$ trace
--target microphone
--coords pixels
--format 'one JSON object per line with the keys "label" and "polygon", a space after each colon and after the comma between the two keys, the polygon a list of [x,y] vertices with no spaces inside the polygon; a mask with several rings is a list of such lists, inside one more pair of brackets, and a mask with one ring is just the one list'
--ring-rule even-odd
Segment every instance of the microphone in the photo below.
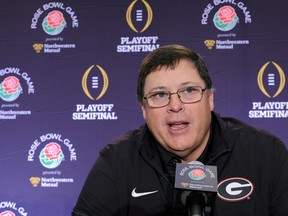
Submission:
{"label": "microphone", "polygon": [[[204,216],[205,214],[205,208],[208,198],[207,194],[206,194],[203,192],[194,191],[188,192],[189,191],[184,191],[181,196],[181,200],[183,204],[187,207],[187,212],[188,216]],[[210,210],[209,211],[210,213]]]}
{"label": "microphone", "polygon": [[217,167],[205,165],[198,161],[192,161],[187,164],[177,163],[176,165],[175,184],[175,188],[182,189],[182,191],[180,199],[182,204],[186,207],[188,216],[206,216],[212,214],[213,205],[214,201],[213,197],[217,192],[217,187],[218,183],[217,176]]}

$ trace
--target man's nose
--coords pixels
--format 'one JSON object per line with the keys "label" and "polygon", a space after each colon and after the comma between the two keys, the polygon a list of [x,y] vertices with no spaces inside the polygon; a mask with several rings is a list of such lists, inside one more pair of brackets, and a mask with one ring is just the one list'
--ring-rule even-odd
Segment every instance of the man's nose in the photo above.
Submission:
{"label": "man's nose", "polygon": [[174,111],[172,112],[177,112],[183,109],[183,104],[180,99],[180,96],[176,93],[171,93],[170,96],[170,100],[168,106],[169,106],[169,110]]}

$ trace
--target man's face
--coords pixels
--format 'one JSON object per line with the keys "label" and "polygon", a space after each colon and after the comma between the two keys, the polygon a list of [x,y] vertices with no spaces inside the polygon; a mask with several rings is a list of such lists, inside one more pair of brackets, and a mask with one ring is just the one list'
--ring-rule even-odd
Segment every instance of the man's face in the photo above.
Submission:
{"label": "man's face", "polygon": [[[203,96],[201,101],[191,104],[184,104],[181,102],[176,94],[171,95],[170,101],[167,106],[160,108],[150,108],[145,100],[141,106],[144,118],[146,121],[149,128],[157,140],[165,149],[182,158],[182,160],[187,162],[198,159],[207,144],[210,132],[211,116],[211,111],[214,109],[213,92],[203,91]],[[187,60],[183,59],[179,63],[174,69],[167,69],[164,67],[156,71],[149,74],[146,79],[144,89],[144,95],[156,91],[166,91],[175,92],[179,89],[190,86],[199,86],[203,89],[206,87],[204,82],[200,77],[194,65]]]}

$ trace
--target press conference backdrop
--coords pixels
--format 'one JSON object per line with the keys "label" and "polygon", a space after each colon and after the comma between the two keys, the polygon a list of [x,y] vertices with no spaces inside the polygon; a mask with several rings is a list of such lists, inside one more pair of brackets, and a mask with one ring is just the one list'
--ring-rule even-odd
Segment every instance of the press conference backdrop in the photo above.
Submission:
{"label": "press conference backdrop", "polygon": [[99,152],[102,147],[127,130],[140,126],[143,122],[141,111],[136,99],[136,81],[140,63],[147,54],[158,47],[168,44],[182,44],[200,53],[207,63],[216,89],[215,98],[215,111],[224,116],[232,116],[255,126],[267,129],[282,139],[287,145],[288,91],[287,75],[288,67],[287,49],[288,45],[287,14],[288,2],[281,0],[183,0],[179,1],[157,0],[77,0],[48,1],[30,0],[25,1],[9,0],[1,0],[0,7],[0,142],[0,216],[26,215],[39,216],[62,216],[69,215],[77,199],[85,179]]}

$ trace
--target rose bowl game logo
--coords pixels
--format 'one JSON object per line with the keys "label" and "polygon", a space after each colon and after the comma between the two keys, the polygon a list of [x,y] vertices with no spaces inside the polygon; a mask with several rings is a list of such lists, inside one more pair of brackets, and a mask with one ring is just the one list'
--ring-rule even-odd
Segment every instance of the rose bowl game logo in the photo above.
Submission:
{"label": "rose bowl game logo", "polygon": [[[65,162],[73,162],[77,161],[77,154],[73,143],[67,138],[62,138],[62,135],[58,133],[48,133],[42,135],[34,141],[29,150],[27,160],[30,162],[38,161],[45,169],[41,169],[39,173],[33,173],[28,179],[29,183],[35,188],[40,187],[50,188],[54,188],[59,187],[60,184],[70,184],[74,183],[74,178],[68,176],[74,174],[73,172],[69,172],[67,169],[63,172],[59,170],[60,166],[65,166]],[[61,175],[65,172],[64,176]]]}
{"label": "rose bowl game logo", "polygon": [[[42,53],[53,54],[60,53],[64,50],[71,49],[75,49],[77,45],[73,42],[67,42],[67,37],[64,38],[62,35],[70,36],[69,31],[72,29],[78,28],[79,26],[78,16],[77,15],[73,8],[69,6],[62,2],[50,2],[44,4],[37,9],[35,11],[31,24],[31,29],[34,30],[40,29],[46,34],[46,38],[39,39],[31,45],[33,49],[38,54]],[[72,41],[76,38],[70,37]]]}
{"label": "rose bowl game logo", "polygon": [[41,164],[45,167],[49,169],[52,169],[58,167],[61,163],[64,158],[64,155],[59,144],[55,142],[50,142],[50,143],[45,145],[45,146],[40,153],[39,157]]}
{"label": "rose bowl game logo", "polygon": [[226,5],[226,6],[221,7],[215,14],[213,20],[214,24],[216,28],[222,31],[228,31],[234,28],[236,25],[239,19],[236,13],[234,8]]}
{"label": "rose bowl game logo", "polygon": [[1,216],[15,216],[15,214],[13,212],[9,211],[3,211],[5,212],[1,212],[0,215]]}
{"label": "rose bowl game logo", "polygon": [[64,18],[63,13],[57,10],[55,10],[53,11],[48,13],[48,14],[44,19],[42,23],[43,30],[48,34],[51,35],[57,35],[61,33],[66,26],[67,23],[66,22]]}
{"label": "rose bowl game logo", "polygon": [[0,85],[0,98],[5,101],[8,102],[10,102],[16,100],[22,92],[22,88],[18,78],[17,78],[14,76],[10,76],[6,78],[5,78],[1,84]]}

